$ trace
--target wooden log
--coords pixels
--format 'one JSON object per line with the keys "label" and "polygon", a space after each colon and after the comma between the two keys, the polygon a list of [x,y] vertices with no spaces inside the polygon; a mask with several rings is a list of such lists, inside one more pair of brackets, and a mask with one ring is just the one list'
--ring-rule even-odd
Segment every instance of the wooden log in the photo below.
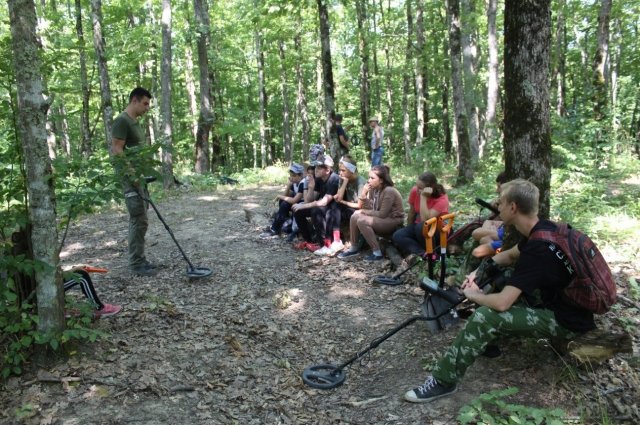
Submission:
{"label": "wooden log", "polygon": [[613,333],[607,330],[601,329],[597,329],[581,335],[573,340],[562,343],[555,341],[554,346],[561,354],[567,354],[580,363],[599,363],[607,360],[613,357],[618,353],[633,353],[632,340],[631,336],[627,333]]}

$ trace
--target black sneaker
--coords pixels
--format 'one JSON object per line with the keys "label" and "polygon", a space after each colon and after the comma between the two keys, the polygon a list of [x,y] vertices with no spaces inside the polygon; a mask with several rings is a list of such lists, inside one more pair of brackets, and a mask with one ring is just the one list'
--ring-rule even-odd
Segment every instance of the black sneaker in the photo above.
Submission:
{"label": "black sneaker", "polygon": [[430,402],[436,399],[455,393],[457,389],[457,385],[451,385],[449,386],[438,383],[436,379],[432,376],[429,376],[423,385],[407,392],[404,396],[405,400],[410,402],[417,403]]}
{"label": "black sneaker", "polygon": [[135,266],[131,267],[131,271],[135,274],[139,276],[154,276],[157,274],[157,270],[155,268],[151,268],[145,264],[141,264],[143,265]]}

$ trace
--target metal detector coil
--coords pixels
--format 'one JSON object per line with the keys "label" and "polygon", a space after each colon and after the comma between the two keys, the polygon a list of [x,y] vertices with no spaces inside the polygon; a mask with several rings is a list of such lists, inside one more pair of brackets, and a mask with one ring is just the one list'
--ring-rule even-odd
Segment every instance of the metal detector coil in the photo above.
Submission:
{"label": "metal detector coil", "polygon": [[209,268],[203,267],[188,267],[187,270],[186,275],[191,279],[197,279],[206,277],[211,275],[213,271]]}
{"label": "metal detector coil", "polygon": [[337,367],[339,366],[328,364],[321,364],[307,367],[303,372],[302,375],[303,382],[310,387],[318,389],[328,389],[335,388],[343,384],[346,378],[346,371],[342,368]]}

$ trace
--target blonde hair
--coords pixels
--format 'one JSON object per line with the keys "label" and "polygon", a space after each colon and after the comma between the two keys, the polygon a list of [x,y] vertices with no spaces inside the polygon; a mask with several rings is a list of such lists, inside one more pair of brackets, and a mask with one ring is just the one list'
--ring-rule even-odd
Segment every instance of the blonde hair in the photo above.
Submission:
{"label": "blonde hair", "polygon": [[539,203],[539,189],[530,181],[522,179],[515,179],[501,185],[501,196],[509,202],[514,202],[522,213],[528,215],[537,215]]}

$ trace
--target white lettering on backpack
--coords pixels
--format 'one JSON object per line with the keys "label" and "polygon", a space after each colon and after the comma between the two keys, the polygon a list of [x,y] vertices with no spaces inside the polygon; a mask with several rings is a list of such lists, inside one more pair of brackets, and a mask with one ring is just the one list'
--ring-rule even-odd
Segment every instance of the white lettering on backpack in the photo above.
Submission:
{"label": "white lettering on backpack", "polygon": [[549,243],[549,248],[555,255],[564,265],[568,272],[572,275],[574,274],[574,270],[569,260],[565,255],[556,245],[557,244]]}

